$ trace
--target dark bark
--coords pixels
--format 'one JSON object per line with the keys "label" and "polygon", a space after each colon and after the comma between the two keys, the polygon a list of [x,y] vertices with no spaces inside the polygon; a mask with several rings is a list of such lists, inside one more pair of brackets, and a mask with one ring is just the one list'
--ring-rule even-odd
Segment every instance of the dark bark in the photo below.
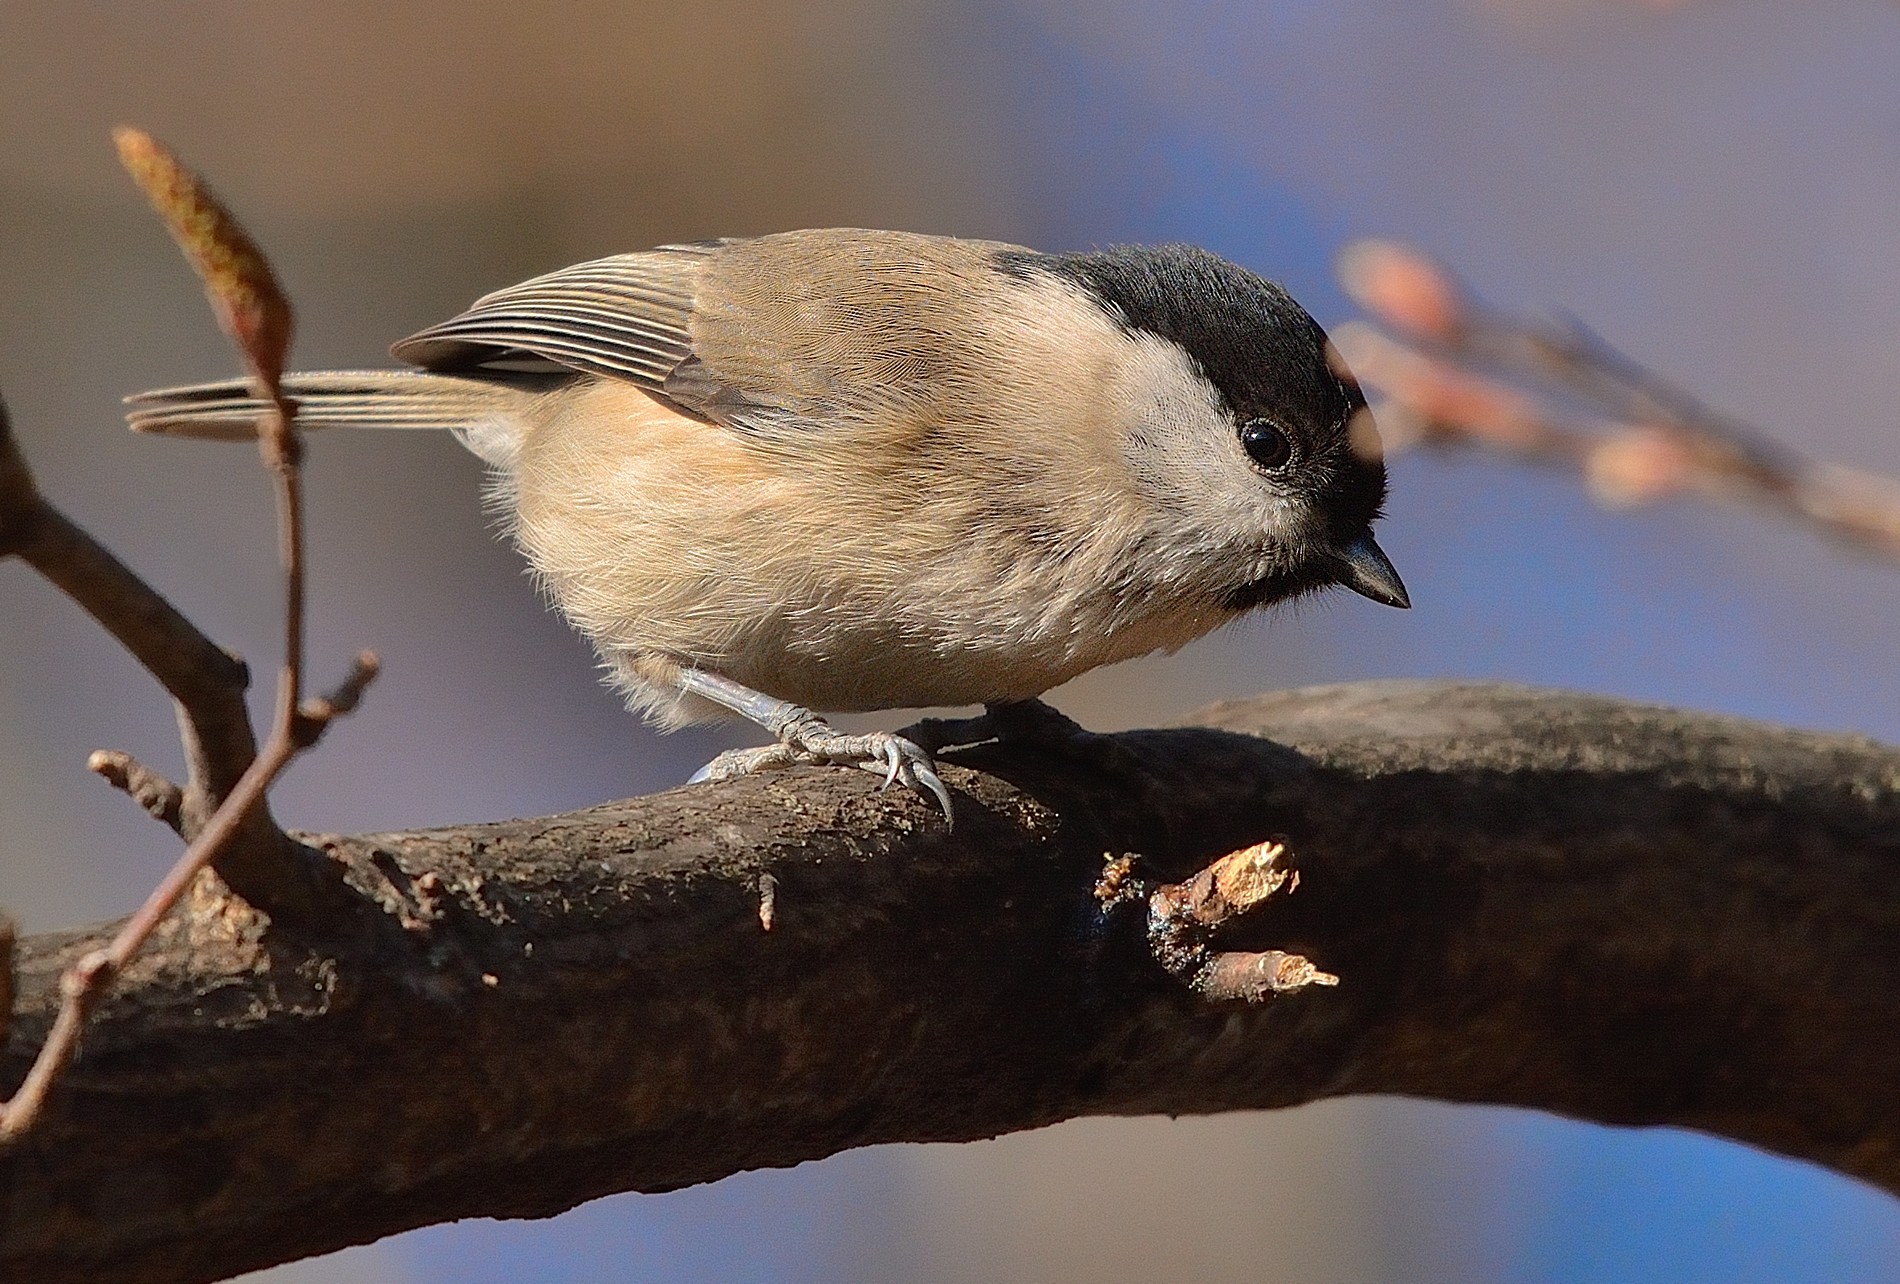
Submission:
{"label": "dark bark", "polygon": [[[41,1281],[203,1281],[459,1216],[543,1216],[615,1190],[662,1190],[877,1142],[980,1138],[1084,1114],[1203,1113],[1370,1092],[1509,1103],[1610,1122],[1695,1127],[1900,1188],[1900,750],[1877,744],[1597,699],[1509,688],[1407,683],[1314,689],[1216,707],[1193,729],[1130,733],[1070,760],[993,746],[956,757],[954,831],[926,803],[850,770],[807,770],[613,804],[568,816],[424,832],[310,840],[347,865],[369,909],[323,937],[269,930],[210,890],[184,909],[104,1005],[43,1126],[0,1161],[0,1278]],[[1106,853],[1139,852],[1150,875],[1182,877],[1226,851],[1275,833],[1287,837],[1302,883],[1230,931],[1233,947],[1298,950],[1342,982],[1255,1006],[1203,1000],[1152,961],[1139,909],[1104,917],[1091,892]],[[56,970],[98,932],[22,942],[19,1013],[1,1073],[17,1080],[54,1009]],[[772,931],[758,916],[763,874],[776,880]]]}

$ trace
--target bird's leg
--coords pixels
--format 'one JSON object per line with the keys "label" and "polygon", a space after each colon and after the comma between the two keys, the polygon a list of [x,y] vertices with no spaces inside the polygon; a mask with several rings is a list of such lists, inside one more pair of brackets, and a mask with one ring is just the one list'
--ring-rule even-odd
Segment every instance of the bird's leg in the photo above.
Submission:
{"label": "bird's leg", "polygon": [[694,774],[693,781],[717,780],[800,764],[850,765],[885,776],[885,787],[896,782],[936,798],[948,821],[952,814],[951,796],[934,769],[932,754],[910,739],[886,731],[855,735],[837,731],[811,710],[774,698],[716,674],[693,668],[683,668],[675,680],[681,692],[705,698],[760,726],[777,737],[777,744],[725,752]]}

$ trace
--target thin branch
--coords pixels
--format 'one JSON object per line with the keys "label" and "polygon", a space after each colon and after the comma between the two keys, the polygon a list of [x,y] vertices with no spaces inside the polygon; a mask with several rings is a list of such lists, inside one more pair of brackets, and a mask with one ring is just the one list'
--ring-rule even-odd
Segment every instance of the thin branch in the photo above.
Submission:
{"label": "thin branch", "polygon": [[[153,588],[42,496],[13,434],[4,404],[0,404],[0,555],[17,555],[95,618],[176,700],[190,775],[181,810],[187,833],[194,832],[235,784],[257,752],[244,695],[249,679],[244,662],[215,644]],[[259,811],[257,825],[274,829],[267,812]],[[247,883],[242,871],[231,870],[233,884]]]}
{"label": "thin branch", "polygon": [[[1213,727],[1120,734],[1112,757],[990,746],[949,755],[944,778],[959,795],[953,832],[923,799],[882,792],[863,774],[818,768],[679,790],[563,816],[425,832],[311,839],[346,867],[380,927],[255,932],[205,916],[173,915],[94,1017],[85,1051],[37,1131],[0,1159],[0,1277],[44,1284],[172,1284],[213,1279],[458,1216],[544,1216],[616,1190],[663,1190],[875,1143],[981,1138],[1077,1116],[1250,1110],[1363,1092],[1504,1103],[1608,1122],[1691,1127],[1815,1162],[1900,1193],[1900,748],[1589,697],[1466,684],[1383,683],[1285,693],[1207,711]],[[1143,878],[1188,883],[1214,859],[1279,835],[1286,850],[1218,893],[1232,907],[1296,867],[1301,879],[1238,916],[1204,902],[1230,954],[1299,953],[1340,981],[1262,1002],[1209,1002],[1156,962],[1142,911],[1104,913],[1094,894],[1106,851],[1140,851]],[[18,1035],[0,1076],[21,1073],[32,1040],[58,1012],[58,975],[102,938],[64,935],[26,943]],[[772,930],[758,919],[763,874],[776,885]]]}
{"label": "thin branch", "polygon": [[1386,331],[1358,321],[1339,328],[1333,337],[1353,373],[1386,396],[1376,415],[1389,450],[1415,444],[1483,447],[1580,474],[1599,501],[1620,507],[1687,493],[1772,510],[1866,553],[1900,561],[1900,480],[1811,459],[1712,409],[1622,354],[1577,322],[1541,323],[1499,313],[1467,295],[1447,270],[1410,248],[1383,242],[1361,242],[1342,255],[1340,276],[1349,293]]}
{"label": "thin branch", "polygon": [[302,444],[294,426],[296,409],[277,385],[278,372],[271,376],[264,390],[270,396],[272,408],[265,416],[258,435],[260,456],[271,477],[275,494],[280,565],[284,576],[284,652],[278,680],[272,737],[294,745],[302,700],[306,596],[305,586],[304,511],[301,481]]}
{"label": "thin branch", "polygon": [[[19,1141],[39,1120],[50,1092],[77,1052],[80,1036],[91,1013],[104,994],[216,855],[239,834],[249,814],[296,755],[316,743],[331,719],[292,722],[273,735],[228,796],[132,917],[124,921],[104,948],[83,954],[62,978],[62,1009],[28,1074],[11,1099],[0,1104],[0,1152]],[[331,705],[368,685],[375,672],[375,658],[366,652],[339,693],[328,698]]]}
{"label": "thin branch", "polygon": [[[289,309],[261,253],[230,215],[169,151],[141,132],[122,128],[115,134],[122,157],[203,277],[214,307],[241,351],[270,407],[259,430],[260,454],[274,481],[285,598],[284,651],[271,736],[187,844],[170,871],[105,948],[83,954],[62,976],[60,1013],[16,1093],[0,1105],[0,1150],[17,1143],[40,1121],[51,1091],[72,1062],[88,1018],[109,987],[207,867],[238,847],[235,840],[264,826],[265,839],[250,846],[256,885],[234,887],[249,904],[267,910],[312,900],[313,886],[328,889],[333,910],[347,906],[337,872],[307,860],[263,813],[268,789],[298,753],[314,745],[336,716],[354,707],[378,670],[375,655],[364,651],[346,681],[330,697],[306,703],[302,698],[305,599],[301,444],[295,428],[295,405],[281,394],[281,375],[291,327]],[[48,512],[15,448],[11,461],[0,455],[0,497],[20,503],[29,532],[45,529]],[[125,755],[94,755],[94,769],[153,799],[147,806],[162,815],[171,787]],[[123,579],[150,593],[122,566]]]}
{"label": "thin branch", "polygon": [[288,739],[273,737],[226,799],[133,916],[122,923],[105,948],[86,953],[66,972],[62,984],[62,1005],[54,1025],[24,1081],[10,1100],[0,1104],[0,1151],[17,1142],[39,1121],[49,1093],[74,1058],[85,1023],[103,994],[219,850],[236,835],[248,815],[298,750]]}
{"label": "thin branch", "polygon": [[337,687],[324,695],[300,702],[291,737],[303,748],[314,746],[331,722],[353,712],[380,671],[380,660],[373,651],[363,650],[355,658],[351,671]]}
{"label": "thin branch", "polygon": [[1149,888],[1136,872],[1138,857],[1124,856],[1110,860],[1095,889],[1096,899],[1110,912],[1121,905],[1146,901],[1148,944],[1157,962],[1200,994],[1212,1000],[1259,1002],[1314,986],[1335,986],[1340,978],[1317,968],[1307,957],[1276,949],[1261,951],[1219,951],[1212,946],[1217,935],[1282,893],[1290,896],[1299,886],[1299,874],[1291,865],[1284,842],[1268,839],[1220,857],[1184,882]]}
{"label": "thin branch", "polygon": [[99,749],[88,758],[87,768],[128,795],[153,817],[183,835],[181,815],[183,789],[126,752]]}

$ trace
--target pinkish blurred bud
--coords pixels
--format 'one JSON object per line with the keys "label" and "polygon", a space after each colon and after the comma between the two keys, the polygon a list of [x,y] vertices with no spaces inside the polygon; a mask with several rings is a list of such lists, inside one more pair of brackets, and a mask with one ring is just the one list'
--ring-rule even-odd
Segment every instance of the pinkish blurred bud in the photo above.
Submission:
{"label": "pinkish blurred bud", "polygon": [[1547,445],[1551,436],[1533,401],[1513,389],[1413,349],[1364,322],[1350,322],[1335,329],[1333,340],[1367,385],[1384,393],[1389,401],[1381,411],[1388,447],[1420,438],[1439,440],[1479,439],[1514,451],[1534,452]]}
{"label": "pinkish blurred bud", "polygon": [[1403,333],[1444,343],[1454,342],[1465,323],[1466,307],[1462,292],[1450,274],[1426,256],[1399,243],[1380,240],[1362,240],[1349,245],[1339,257],[1338,276],[1348,295],[1370,314]]}
{"label": "pinkish blurred bud", "polygon": [[1684,486],[1695,462],[1682,445],[1665,436],[1644,430],[1633,430],[1605,440],[1588,454],[1585,463],[1586,481],[1595,499],[1609,507],[1626,507],[1651,501]]}

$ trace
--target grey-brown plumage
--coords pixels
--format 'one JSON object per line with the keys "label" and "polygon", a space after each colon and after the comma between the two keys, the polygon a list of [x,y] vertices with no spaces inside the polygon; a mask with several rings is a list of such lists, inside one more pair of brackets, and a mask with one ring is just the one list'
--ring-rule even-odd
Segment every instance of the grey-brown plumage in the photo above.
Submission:
{"label": "grey-brown plumage", "polygon": [[[1405,592],[1369,534],[1385,481],[1363,400],[1310,317],[1281,289],[1205,251],[1175,246],[1052,256],[997,243],[861,230],[822,230],[669,247],[577,265],[498,292],[392,349],[419,370],[298,375],[288,381],[306,426],[448,427],[493,467],[518,540],[552,597],[595,644],[633,706],[668,727],[736,710],[773,726],[788,746],[745,763],[873,758],[911,780],[928,756],[887,736],[849,746],[801,709],[838,710],[1025,701],[1094,666],[1180,646],[1251,608],[1336,583],[1399,606]],[[248,437],[258,408],[239,384],[152,392],[132,400],[134,428],[191,435]]]}

